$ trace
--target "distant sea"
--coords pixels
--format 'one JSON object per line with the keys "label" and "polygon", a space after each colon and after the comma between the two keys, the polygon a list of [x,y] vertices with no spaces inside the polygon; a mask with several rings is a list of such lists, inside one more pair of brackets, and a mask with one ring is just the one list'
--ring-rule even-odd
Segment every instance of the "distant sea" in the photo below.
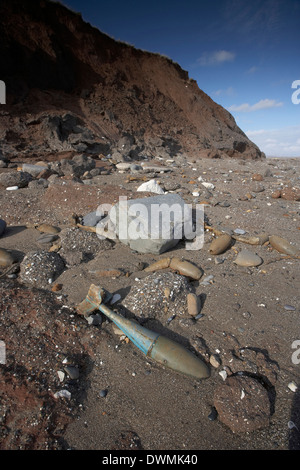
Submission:
{"label": "distant sea", "polygon": [[266,155],[266,158],[284,159],[286,158],[287,159],[291,159],[300,158],[300,154],[299,156],[276,156]]}

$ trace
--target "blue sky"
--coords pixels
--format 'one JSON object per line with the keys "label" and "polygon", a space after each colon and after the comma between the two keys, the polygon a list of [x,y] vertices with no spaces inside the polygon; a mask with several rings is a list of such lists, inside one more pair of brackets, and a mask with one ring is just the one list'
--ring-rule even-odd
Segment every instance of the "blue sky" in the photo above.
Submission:
{"label": "blue sky", "polygon": [[82,14],[83,19],[115,39],[129,43],[137,48],[166,55],[188,72],[190,77],[196,80],[199,87],[215,101],[231,112],[240,128],[269,156],[279,156],[300,157],[300,0],[217,0],[213,1],[179,0],[144,1],[130,0],[62,0],[63,4]]}

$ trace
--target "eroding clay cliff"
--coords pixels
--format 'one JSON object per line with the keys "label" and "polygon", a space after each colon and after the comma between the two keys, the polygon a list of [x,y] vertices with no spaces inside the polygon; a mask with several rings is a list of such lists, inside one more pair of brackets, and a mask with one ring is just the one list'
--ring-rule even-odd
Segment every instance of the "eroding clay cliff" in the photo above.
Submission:
{"label": "eroding clay cliff", "polygon": [[0,107],[0,139],[2,152],[10,159],[21,157],[44,157],[66,151],[94,154],[115,154],[116,158],[131,158],[138,159],[144,156],[174,156],[183,153],[196,159],[206,157],[213,158],[228,157],[248,159],[261,159],[265,156],[238,127],[232,115],[206,95],[181,67],[168,58],[153,53],[142,51],[113,39],[83,21],[81,15],[73,12],[56,2],[24,0],[0,3],[0,54],[1,58],[0,77],[7,85],[7,104]]}

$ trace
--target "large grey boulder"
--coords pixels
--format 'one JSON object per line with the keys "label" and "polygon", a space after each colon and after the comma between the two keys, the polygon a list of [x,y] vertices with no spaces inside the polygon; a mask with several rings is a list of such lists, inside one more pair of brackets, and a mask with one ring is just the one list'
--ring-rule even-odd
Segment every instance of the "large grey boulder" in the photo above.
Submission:
{"label": "large grey boulder", "polygon": [[178,194],[165,194],[162,195],[139,199],[119,201],[111,210],[109,216],[115,227],[115,231],[116,235],[122,243],[129,245],[131,249],[141,253],[145,253],[160,254],[176,246],[180,240],[187,236],[189,239],[192,232],[192,210]]}
{"label": "large grey boulder", "polygon": [[27,187],[29,182],[33,179],[31,175],[29,173],[20,171],[13,171],[9,172],[1,173],[0,178],[0,185],[5,187],[5,188],[13,186],[17,186],[21,188]]}
{"label": "large grey boulder", "polygon": [[91,170],[95,168],[95,161],[90,157],[83,155],[77,155],[70,159],[62,159],[60,162],[60,169],[63,175],[73,175],[76,177],[80,177],[86,172]]}

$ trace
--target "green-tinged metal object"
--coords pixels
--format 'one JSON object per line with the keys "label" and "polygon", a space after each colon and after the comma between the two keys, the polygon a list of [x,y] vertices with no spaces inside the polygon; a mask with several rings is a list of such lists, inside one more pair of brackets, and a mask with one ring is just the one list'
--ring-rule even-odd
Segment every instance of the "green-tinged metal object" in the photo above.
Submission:
{"label": "green-tinged metal object", "polygon": [[77,306],[77,311],[85,316],[89,316],[94,311],[98,309],[118,326],[131,341],[147,356],[166,367],[183,374],[199,379],[209,378],[210,372],[208,367],[202,360],[178,343],[166,337],[148,329],[142,326],[135,321],[127,319],[108,308],[103,302],[106,294],[104,290],[99,287],[92,284],[89,289],[87,297]]}

